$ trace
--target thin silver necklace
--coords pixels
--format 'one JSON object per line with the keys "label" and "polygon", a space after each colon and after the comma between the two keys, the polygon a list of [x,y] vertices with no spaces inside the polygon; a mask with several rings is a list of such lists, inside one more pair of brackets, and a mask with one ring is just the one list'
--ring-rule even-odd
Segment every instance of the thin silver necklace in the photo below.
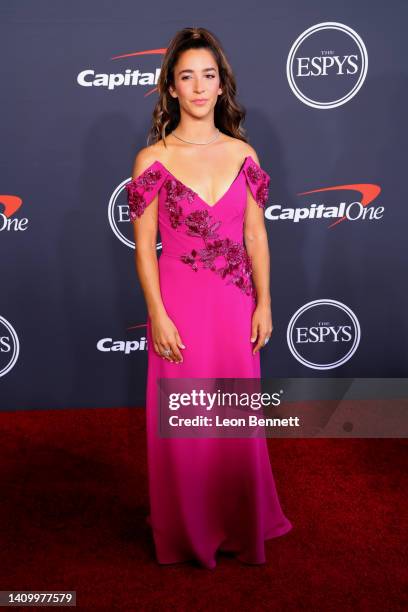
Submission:
{"label": "thin silver necklace", "polygon": [[176,138],[184,142],[189,144],[200,145],[205,145],[209,144],[214,141],[218,138],[220,134],[220,131],[217,127],[217,133],[214,138],[213,138],[209,141],[205,143],[199,143],[187,140],[184,139],[176,135],[174,131],[171,132]]}

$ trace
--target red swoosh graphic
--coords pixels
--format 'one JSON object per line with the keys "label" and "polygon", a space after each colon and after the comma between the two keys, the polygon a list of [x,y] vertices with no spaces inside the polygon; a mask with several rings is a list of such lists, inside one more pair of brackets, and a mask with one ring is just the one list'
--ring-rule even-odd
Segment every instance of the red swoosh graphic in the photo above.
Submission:
{"label": "red swoosh graphic", "polygon": [[[360,183],[362,184],[351,184],[341,185],[317,189],[303,192],[300,192],[296,195],[305,195],[320,192],[339,190],[349,190],[356,191],[360,192],[361,196],[361,204],[365,207],[369,205],[381,192],[381,188],[379,185],[366,183],[368,184]],[[348,218],[344,216],[333,223],[328,227],[332,227],[343,221]]]}
{"label": "red swoosh graphic", "polygon": [[22,199],[16,196],[6,195],[0,195],[0,203],[3,204],[4,208],[3,214],[9,218],[21,207],[22,203]]}
{"label": "red swoosh graphic", "polygon": [[165,53],[167,49],[165,48],[161,48],[163,49],[154,49],[136,52],[115,56],[114,56],[110,59],[116,59],[128,57],[144,55],[155,54],[163,54]]}
{"label": "red swoosh graphic", "polygon": [[[158,54],[164,55],[164,53],[168,50],[165,48],[161,48],[157,49],[154,49],[136,52],[111,57],[112,60],[131,57],[145,55],[155,54],[160,55]],[[155,86],[152,90],[148,91],[144,94],[144,97],[147,97],[159,89]]]}
{"label": "red swoosh graphic", "polygon": [[127,330],[135,329],[143,327],[146,327],[147,325],[147,323],[142,323],[144,324],[136,324],[132,326],[127,327]]}

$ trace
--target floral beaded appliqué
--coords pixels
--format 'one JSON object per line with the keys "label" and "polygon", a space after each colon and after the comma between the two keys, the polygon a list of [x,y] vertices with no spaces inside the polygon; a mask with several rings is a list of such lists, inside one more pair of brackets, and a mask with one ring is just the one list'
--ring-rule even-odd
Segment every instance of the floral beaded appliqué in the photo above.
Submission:
{"label": "floral beaded appliqu\u00e9", "polygon": [[[181,261],[191,266],[194,271],[199,271],[198,261],[202,263],[202,267],[209,269],[220,275],[223,279],[227,278],[227,284],[234,284],[246,294],[255,298],[255,290],[252,277],[252,266],[250,258],[243,244],[233,241],[227,237],[222,239],[217,239],[212,242],[206,241],[204,249],[192,249],[190,253],[181,255]],[[224,262],[220,267],[216,268],[215,261],[220,257],[224,258]]]}
{"label": "floral beaded appliqu\u00e9", "polygon": [[182,225],[184,213],[182,208],[178,203],[180,200],[187,199],[189,203],[192,203],[195,197],[195,192],[181,183],[181,182],[174,178],[167,178],[164,184],[167,194],[165,205],[169,213],[169,216],[172,227],[176,229],[178,226]]}
{"label": "floral beaded appliqu\u00e9", "polygon": [[[145,193],[154,189],[157,183],[162,178],[162,172],[157,169],[147,168],[142,174],[125,185],[127,192],[127,196],[129,208],[129,214],[131,221],[133,221],[142,215],[147,205],[145,197]],[[140,188],[143,191],[140,193]]]}
{"label": "floral beaded appliqu\u00e9", "polygon": [[205,241],[211,238],[218,238],[216,231],[221,224],[221,221],[211,222],[211,216],[207,210],[196,210],[191,213],[185,218],[184,222],[187,227],[187,234],[193,236],[201,237]]}
{"label": "floral beaded appliqu\u00e9", "polygon": [[247,169],[247,175],[250,182],[255,186],[256,190],[255,194],[255,198],[260,207],[264,208],[268,199],[269,195],[269,189],[270,179],[269,175],[258,166],[251,162]]}
{"label": "floral beaded appliqu\u00e9", "polygon": [[[195,271],[199,270],[199,263],[205,268],[219,274],[223,279],[227,279],[227,284],[234,284],[246,294],[255,297],[255,290],[252,278],[252,267],[250,259],[244,245],[227,238],[220,238],[216,230],[220,227],[221,221],[212,222],[212,218],[207,210],[197,210],[186,216],[184,220],[189,235],[201,238],[204,243],[204,248],[191,250],[190,253],[185,253],[180,256],[181,261],[190,266]],[[221,258],[222,263],[217,268],[216,261]]]}
{"label": "floral beaded appliqu\u00e9", "polygon": [[[201,239],[205,246],[200,249],[193,249],[188,253],[180,254],[180,260],[191,267],[194,271],[198,271],[200,262],[202,267],[210,270],[220,275],[229,284],[234,284],[246,294],[255,298],[256,293],[252,278],[252,267],[251,260],[243,244],[233,241],[228,238],[220,238],[217,231],[223,222],[219,220],[215,222],[208,210],[197,209],[185,215],[183,208],[179,203],[180,200],[186,200],[191,204],[195,199],[197,193],[173,177],[165,179],[164,185],[166,192],[165,206],[168,212],[171,225],[175,229],[184,225],[187,234]],[[217,267],[216,261],[223,257],[223,263]]]}

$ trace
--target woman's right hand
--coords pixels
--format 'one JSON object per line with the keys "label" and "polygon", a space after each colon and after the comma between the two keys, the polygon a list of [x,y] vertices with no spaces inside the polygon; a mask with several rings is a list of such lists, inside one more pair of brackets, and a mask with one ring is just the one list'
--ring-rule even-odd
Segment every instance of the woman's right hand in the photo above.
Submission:
{"label": "woman's right hand", "polygon": [[[161,313],[152,317],[151,318],[152,337],[154,348],[157,354],[163,358],[175,363],[183,362],[183,357],[179,349],[180,348],[186,348],[183,343],[176,327],[170,317],[165,313]],[[170,349],[170,353],[167,355],[163,354],[164,349]]]}

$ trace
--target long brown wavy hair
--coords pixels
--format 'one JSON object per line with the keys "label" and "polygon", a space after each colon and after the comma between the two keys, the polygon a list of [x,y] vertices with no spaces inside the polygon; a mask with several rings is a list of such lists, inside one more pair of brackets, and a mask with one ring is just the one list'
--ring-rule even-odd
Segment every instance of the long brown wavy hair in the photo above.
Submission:
{"label": "long brown wavy hair", "polygon": [[212,52],[217,63],[220,76],[220,82],[223,92],[218,98],[214,111],[214,124],[221,132],[247,142],[246,132],[242,125],[245,119],[246,111],[244,107],[236,101],[236,80],[221,44],[215,35],[205,28],[193,27],[187,27],[177,32],[168,46],[164,56],[158,82],[159,97],[153,111],[151,128],[148,134],[147,144],[154,143],[162,139],[166,147],[166,135],[176,128],[180,120],[180,112],[178,99],[173,98],[169,92],[169,85],[174,86],[174,68],[181,54],[188,49],[207,48]]}

